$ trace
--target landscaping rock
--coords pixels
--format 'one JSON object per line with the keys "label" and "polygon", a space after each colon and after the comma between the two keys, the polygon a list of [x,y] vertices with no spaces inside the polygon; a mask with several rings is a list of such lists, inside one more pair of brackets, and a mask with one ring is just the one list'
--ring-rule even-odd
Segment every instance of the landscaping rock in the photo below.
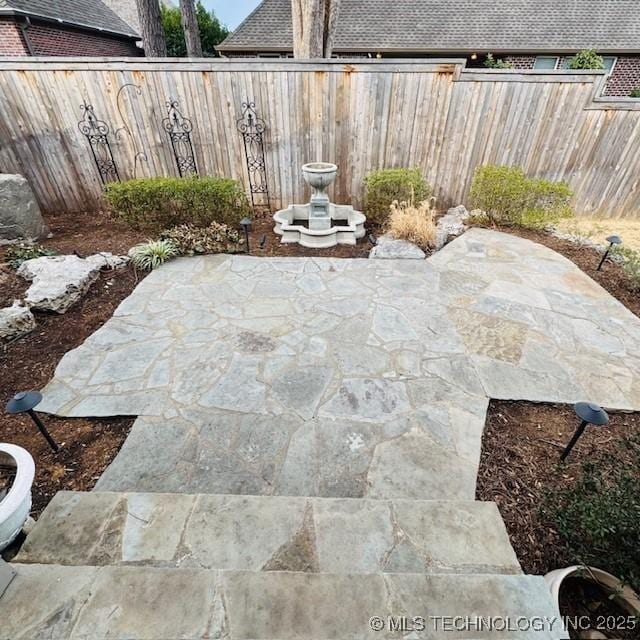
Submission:
{"label": "landscaping rock", "polygon": [[95,265],[101,269],[119,269],[124,267],[129,263],[130,259],[128,256],[123,256],[115,255],[109,252],[103,252],[92,255],[85,258],[86,261]]}
{"label": "landscaping rock", "polygon": [[464,205],[459,206],[448,210],[447,214],[440,218],[437,224],[436,246],[436,250],[440,249],[448,242],[450,238],[461,235],[465,231],[467,227],[465,223],[470,214]]}
{"label": "landscaping rock", "polygon": [[0,309],[0,340],[8,340],[28,333],[36,327],[36,320],[28,307],[21,306],[20,302],[16,300],[11,307]]}
{"label": "landscaping rock", "polygon": [[374,259],[425,259],[426,255],[418,246],[408,241],[395,239],[392,235],[387,234],[380,237],[376,245],[369,254],[369,258]]}
{"label": "landscaping rock", "polygon": [[62,255],[64,256],[42,257],[25,261],[17,271],[18,275],[33,282],[26,294],[25,301],[28,306],[35,309],[53,311],[60,313],[65,313],[69,307],[82,297],[98,276],[102,264],[87,260],[74,255]]}
{"label": "landscaping rock", "polygon": [[49,232],[43,220],[39,207],[29,183],[22,175],[0,174],[0,243],[4,240],[31,239],[37,239],[47,236]]}

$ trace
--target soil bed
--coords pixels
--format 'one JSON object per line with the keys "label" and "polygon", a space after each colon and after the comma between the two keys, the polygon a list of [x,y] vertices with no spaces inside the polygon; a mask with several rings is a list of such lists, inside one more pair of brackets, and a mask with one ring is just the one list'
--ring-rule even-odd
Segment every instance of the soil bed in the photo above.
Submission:
{"label": "soil bed", "polygon": [[[582,563],[561,537],[556,528],[540,511],[548,491],[572,486],[581,473],[583,461],[592,459],[599,462],[608,459],[617,460],[617,464],[631,468],[637,464],[632,452],[621,447],[621,437],[640,437],[640,413],[611,413],[609,426],[587,429],[564,464],[559,462],[560,455],[579,423],[571,406],[494,400],[490,402],[484,434],[476,497],[479,501],[496,501],[524,573],[542,575],[554,569]],[[581,615],[569,599],[567,615]],[[610,570],[607,566],[599,566],[605,571]]]}

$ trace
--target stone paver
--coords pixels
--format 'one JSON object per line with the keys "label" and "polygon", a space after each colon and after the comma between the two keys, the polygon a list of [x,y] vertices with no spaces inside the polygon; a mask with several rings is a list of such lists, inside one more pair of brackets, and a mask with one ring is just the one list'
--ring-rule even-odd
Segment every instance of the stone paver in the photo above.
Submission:
{"label": "stone paver", "polygon": [[45,393],[41,409],[68,416],[139,415],[125,446],[98,484],[99,490],[473,500],[486,407],[490,397],[555,402],[593,401],[611,409],[640,410],[640,321],[568,260],[539,244],[488,230],[472,229],[426,261],[253,258],[245,256],[214,256],[176,260],[147,277],[101,329],[63,359]]}
{"label": "stone paver", "polygon": [[[534,638],[542,640],[561,637],[558,615],[551,603],[546,584],[541,577],[493,575],[432,575],[426,574],[342,575],[282,572],[230,572],[186,568],[174,569],[143,567],[75,567],[52,565],[21,565],[19,573],[3,598],[2,606],[7,613],[0,626],[0,640],[94,640],[99,637],[120,640],[137,640],[227,638],[231,640],[319,640],[331,638],[400,638],[398,630],[377,631],[371,628],[370,619],[406,616],[412,625],[415,618],[424,618],[425,630],[401,635],[408,638]],[[523,630],[452,632],[442,628],[444,618],[466,618],[478,624],[482,619],[524,621]],[[535,633],[526,628],[526,621],[534,618],[545,627]]]}
{"label": "stone paver", "polygon": [[293,571],[299,570],[339,574],[372,573],[521,573],[497,508],[494,503],[367,500],[143,493],[137,494],[60,492],[55,497],[22,547],[17,561],[24,563],[79,565],[127,564],[248,571],[274,570]]}

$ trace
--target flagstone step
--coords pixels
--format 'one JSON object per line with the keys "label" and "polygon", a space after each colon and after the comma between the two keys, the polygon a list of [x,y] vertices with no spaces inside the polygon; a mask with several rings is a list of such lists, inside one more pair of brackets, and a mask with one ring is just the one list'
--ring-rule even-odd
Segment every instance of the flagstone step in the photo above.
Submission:
{"label": "flagstone step", "polygon": [[245,571],[291,571],[345,574],[368,573],[520,573],[520,567],[496,505],[492,503],[400,500],[346,499],[258,496],[161,494],[156,493],[60,492],[53,499],[28,537],[17,559],[24,563],[75,565],[112,565],[129,564]]}
{"label": "flagstone step", "polygon": [[[314,574],[283,572],[228,572],[202,569],[138,567],[106,567],[15,564],[17,575],[0,601],[1,640],[77,640],[116,639],[139,640],[225,638],[232,640],[346,639],[389,638],[523,638],[540,640],[565,637],[544,578],[531,576],[479,575],[358,574],[352,575]],[[487,625],[512,627],[506,631],[487,631]],[[469,631],[452,631],[453,625],[469,627]]]}

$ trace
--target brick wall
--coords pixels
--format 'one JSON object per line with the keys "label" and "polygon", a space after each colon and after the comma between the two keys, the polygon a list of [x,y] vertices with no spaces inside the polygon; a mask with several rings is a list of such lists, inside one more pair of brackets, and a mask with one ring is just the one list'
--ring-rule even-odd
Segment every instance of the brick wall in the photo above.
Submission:
{"label": "brick wall", "polygon": [[28,55],[28,54],[19,26],[12,20],[0,19],[0,56],[15,56]]}
{"label": "brick wall", "polygon": [[[56,26],[45,23],[33,23],[26,28],[26,34],[34,56],[139,56],[143,53],[132,40],[126,40],[98,33]],[[13,55],[30,55],[19,26],[12,20],[1,20],[0,25],[0,55],[6,56]]]}
{"label": "brick wall", "polygon": [[618,57],[616,64],[607,86],[607,95],[618,96],[628,96],[631,91],[636,88],[640,88],[640,55],[633,57]]}

